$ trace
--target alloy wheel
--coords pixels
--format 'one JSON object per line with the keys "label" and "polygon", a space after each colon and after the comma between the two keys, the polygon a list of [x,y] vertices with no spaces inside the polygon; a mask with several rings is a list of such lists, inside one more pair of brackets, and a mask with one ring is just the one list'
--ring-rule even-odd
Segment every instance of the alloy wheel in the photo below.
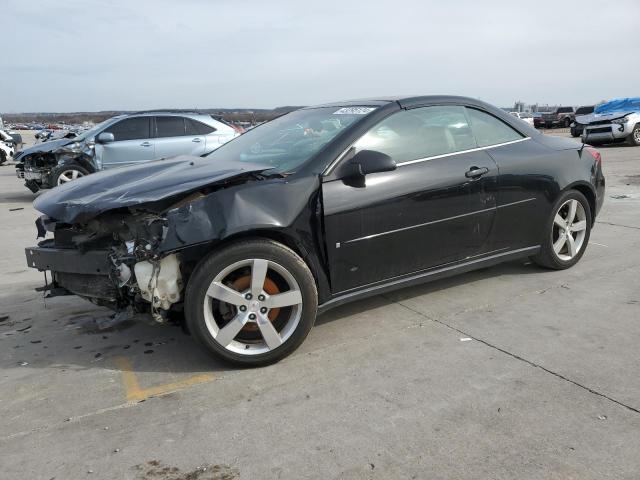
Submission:
{"label": "alloy wheel", "polygon": [[633,133],[636,144],[640,144],[640,128],[635,128],[637,129],[634,129]]}
{"label": "alloy wheel", "polygon": [[73,169],[69,169],[61,172],[57,180],[57,185],[61,185],[68,182],[84,176],[83,172]]}
{"label": "alloy wheel", "polygon": [[575,199],[569,199],[560,206],[555,216],[551,235],[554,253],[561,261],[570,261],[582,250],[587,230],[587,223],[585,210],[581,202]]}
{"label": "alloy wheel", "polygon": [[299,284],[287,269],[275,262],[263,259],[248,259],[231,264],[214,277],[206,293],[204,301],[204,313],[206,328],[215,341],[227,350],[244,355],[254,355],[266,353],[279,347],[289,339],[296,329],[301,319],[303,299]]}

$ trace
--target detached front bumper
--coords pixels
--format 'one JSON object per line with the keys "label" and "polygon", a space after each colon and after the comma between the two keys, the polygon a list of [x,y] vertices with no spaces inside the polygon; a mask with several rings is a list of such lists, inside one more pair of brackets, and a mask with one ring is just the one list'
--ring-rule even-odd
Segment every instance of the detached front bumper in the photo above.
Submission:
{"label": "detached front bumper", "polygon": [[110,264],[107,250],[96,250],[83,253],[78,250],[65,248],[45,247],[28,247],[25,251],[28,266],[42,271],[87,274],[108,276],[110,271]]}
{"label": "detached front bumper", "polygon": [[108,256],[108,250],[96,250],[83,253],[77,250],[51,247],[28,247],[25,251],[28,266],[43,271],[50,271],[52,279],[51,290],[61,288],[72,294],[87,298],[99,304],[110,306],[116,304],[119,297],[117,288],[110,276],[111,265]]}

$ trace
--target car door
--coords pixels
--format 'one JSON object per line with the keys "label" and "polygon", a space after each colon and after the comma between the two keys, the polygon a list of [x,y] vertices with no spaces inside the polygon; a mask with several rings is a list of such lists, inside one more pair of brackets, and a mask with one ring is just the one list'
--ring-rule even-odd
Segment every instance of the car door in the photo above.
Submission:
{"label": "car door", "polygon": [[478,148],[463,106],[433,106],[401,111],[392,115],[375,126],[353,145],[351,152],[356,154],[358,150],[375,150],[391,156],[397,164],[397,170],[367,175],[363,184],[355,184],[347,179],[335,179],[323,182],[322,195],[327,252],[329,259],[332,288],[336,293],[464,259],[480,253],[489,234],[495,214],[497,174],[496,164],[486,152]]}
{"label": "car door", "polygon": [[156,155],[160,158],[166,158],[181,155],[201,155],[204,151],[205,140],[203,135],[197,135],[187,134],[184,117],[175,115],[160,115],[155,117]]}
{"label": "car door", "polygon": [[548,214],[548,198],[556,188],[555,181],[547,172],[554,170],[554,165],[558,160],[556,156],[550,154],[549,148],[523,135],[495,116],[476,108],[467,108],[473,132],[479,145],[491,156],[499,167],[497,211],[490,242],[495,250],[510,250],[529,247],[536,244],[532,239],[537,239]]}
{"label": "car door", "polygon": [[154,141],[151,137],[151,117],[147,116],[142,116],[138,117],[129,117],[121,120],[105,128],[102,133],[112,133],[115,141],[102,144],[96,143],[95,148],[97,162],[101,169],[106,169],[126,166],[135,164],[139,162],[153,160],[155,157],[155,152]]}
{"label": "car door", "polygon": [[191,154],[200,156],[213,150],[208,148],[209,141],[208,137],[216,132],[216,128],[212,126],[191,118],[185,117],[185,124],[186,136],[190,138],[192,146]]}

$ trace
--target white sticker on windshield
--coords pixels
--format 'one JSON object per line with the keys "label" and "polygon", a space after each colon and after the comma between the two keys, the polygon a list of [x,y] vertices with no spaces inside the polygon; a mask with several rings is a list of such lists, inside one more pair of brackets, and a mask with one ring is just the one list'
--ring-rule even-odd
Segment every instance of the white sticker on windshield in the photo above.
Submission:
{"label": "white sticker on windshield", "polygon": [[365,115],[376,109],[373,107],[363,107],[347,107],[341,108],[333,114],[338,114]]}

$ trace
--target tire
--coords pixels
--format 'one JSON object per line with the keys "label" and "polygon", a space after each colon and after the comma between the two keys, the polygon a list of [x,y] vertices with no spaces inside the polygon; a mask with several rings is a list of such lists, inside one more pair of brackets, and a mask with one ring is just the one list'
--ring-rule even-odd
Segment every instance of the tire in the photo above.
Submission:
{"label": "tire", "polygon": [[74,163],[67,164],[56,166],[51,173],[51,186],[54,187],[87,175],[90,173],[86,168]]}
{"label": "tire", "polygon": [[[561,194],[554,205],[550,216],[545,225],[545,233],[540,252],[532,258],[534,262],[543,267],[556,270],[561,270],[569,268],[576,264],[585,252],[589,241],[592,222],[592,215],[588,201],[582,193],[576,190],[568,190]],[[566,221],[571,211],[572,206],[576,206],[574,215],[570,222]],[[569,225],[569,235],[574,240],[570,241],[568,236],[563,236],[563,231]]]}
{"label": "tire", "polygon": [[636,125],[627,139],[628,143],[633,146],[640,146],[640,124],[636,124]]}
{"label": "tire", "polygon": [[566,117],[563,121],[563,127],[565,128],[569,128],[571,123],[572,122],[570,118]]}
{"label": "tire", "polygon": [[[293,352],[304,340],[315,322],[318,300],[315,280],[307,265],[294,251],[279,243],[268,239],[253,239],[240,241],[211,253],[199,263],[188,281],[185,298],[185,313],[187,328],[199,343],[220,359],[239,366],[254,367],[267,365],[280,360]],[[265,277],[259,276],[265,270]]]}
{"label": "tire", "polygon": [[7,159],[6,154],[3,150],[0,150],[0,165],[4,164],[5,163]]}

